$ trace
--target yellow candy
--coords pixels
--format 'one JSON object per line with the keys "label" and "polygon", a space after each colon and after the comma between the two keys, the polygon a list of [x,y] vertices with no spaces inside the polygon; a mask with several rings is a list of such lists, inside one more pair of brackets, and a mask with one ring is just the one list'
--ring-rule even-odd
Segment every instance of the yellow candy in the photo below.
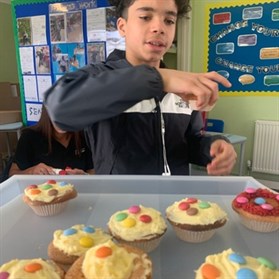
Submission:
{"label": "yellow candy", "polygon": [[124,226],[122,227],[130,228],[136,225],[136,223],[135,219],[131,218],[126,218],[126,219],[121,222],[121,224]]}
{"label": "yellow candy", "polygon": [[84,237],[80,238],[79,242],[81,246],[88,248],[92,247],[94,244],[94,242],[92,238],[88,237]]}

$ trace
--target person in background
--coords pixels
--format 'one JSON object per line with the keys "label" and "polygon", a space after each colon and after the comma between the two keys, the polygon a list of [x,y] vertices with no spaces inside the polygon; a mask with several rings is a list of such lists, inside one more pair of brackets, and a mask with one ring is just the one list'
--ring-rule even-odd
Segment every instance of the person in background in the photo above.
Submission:
{"label": "person in background", "polygon": [[69,174],[73,175],[78,174],[94,174],[91,151],[87,147],[83,132],[65,132],[61,130],[52,123],[44,106],[42,106],[42,111],[40,119],[36,125],[23,129],[21,136],[18,142],[12,164],[9,171],[9,176],[17,174],[28,174],[47,175],[58,174],[54,171],[57,169],[66,170],[65,174]]}
{"label": "person in background", "polygon": [[[105,63],[98,63],[89,65],[73,73],[66,74],[50,88],[46,92],[44,102],[52,119],[62,130],[75,130],[86,129],[90,143],[96,174],[110,174],[185,175],[189,174],[189,163],[206,166],[209,175],[226,175],[230,173],[236,161],[236,153],[230,142],[222,136],[206,136],[201,133],[203,126],[201,112],[207,105],[212,105],[218,100],[218,83],[226,87],[231,87],[230,82],[216,72],[202,73],[193,73],[163,68],[161,59],[171,46],[175,36],[176,24],[179,16],[185,16],[190,9],[189,0],[117,0],[109,2],[116,7],[118,15],[117,26],[120,35],[125,38],[126,51],[114,50],[109,56]],[[194,111],[190,108],[188,102],[195,98],[198,110]]]}

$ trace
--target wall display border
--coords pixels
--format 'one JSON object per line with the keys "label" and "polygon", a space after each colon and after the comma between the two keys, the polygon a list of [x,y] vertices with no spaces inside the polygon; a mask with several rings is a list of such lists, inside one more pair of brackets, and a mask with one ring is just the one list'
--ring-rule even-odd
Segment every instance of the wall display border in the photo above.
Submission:
{"label": "wall display border", "polygon": [[230,89],[220,86],[220,96],[279,96],[279,25],[279,2],[274,0],[257,1],[245,0],[240,1],[224,1],[221,3],[211,3],[206,6],[206,25],[205,40],[206,44],[205,53],[206,60],[205,65],[205,71],[216,71],[226,77],[231,81],[232,85]]}

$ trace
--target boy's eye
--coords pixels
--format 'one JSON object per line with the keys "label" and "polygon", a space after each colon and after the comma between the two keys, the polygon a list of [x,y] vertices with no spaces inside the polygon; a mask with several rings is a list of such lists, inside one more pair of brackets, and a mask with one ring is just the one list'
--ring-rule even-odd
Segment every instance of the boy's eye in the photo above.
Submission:
{"label": "boy's eye", "polygon": [[165,22],[169,25],[175,24],[175,20],[171,19],[166,19]]}
{"label": "boy's eye", "polygon": [[148,16],[140,16],[140,20],[141,19],[146,21],[150,19],[150,17]]}

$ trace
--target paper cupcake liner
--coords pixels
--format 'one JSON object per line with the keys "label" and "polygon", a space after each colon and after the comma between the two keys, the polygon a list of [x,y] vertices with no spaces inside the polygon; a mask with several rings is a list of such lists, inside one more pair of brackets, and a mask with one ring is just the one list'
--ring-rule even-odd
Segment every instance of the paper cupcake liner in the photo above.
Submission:
{"label": "paper cupcake liner", "polygon": [[126,241],[121,239],[117,239],[118,242],[120,243],[129,245],[140,249],[146,253],[149,253],[156,249],[159,245],[163,236],[162,234],[162,236],[149,240],[131,241]]}
{"label": "paper cupcake liner", "polygon": [[62,212],[66,207],[68,203],[68,201],[66,201],[64,202],[59,203],[44,205],[36,206],[28,205],[31,207],[35,214],[39,215],[40,216],[51,216],[56,215]]}
{"label": "paper cupcake liner", "polygon": [[259,232],[263,232],[268,233],[266,232],[271,232],[275,231],[279,229],[279,223],[269,222],[264,222],[256,220],[252,220],[239,215],[241,222],[244,226],[251,230]]}
{"label": "paper cupcake liner", "polygon": [[204,242],[210,239],[214,235],[216,230],[214,229],[209,230],[205,231],[193,231],[182,229],[176,226],[172,225],[173,229],[175,232],[178,238],[186,242],[197,243]]}

